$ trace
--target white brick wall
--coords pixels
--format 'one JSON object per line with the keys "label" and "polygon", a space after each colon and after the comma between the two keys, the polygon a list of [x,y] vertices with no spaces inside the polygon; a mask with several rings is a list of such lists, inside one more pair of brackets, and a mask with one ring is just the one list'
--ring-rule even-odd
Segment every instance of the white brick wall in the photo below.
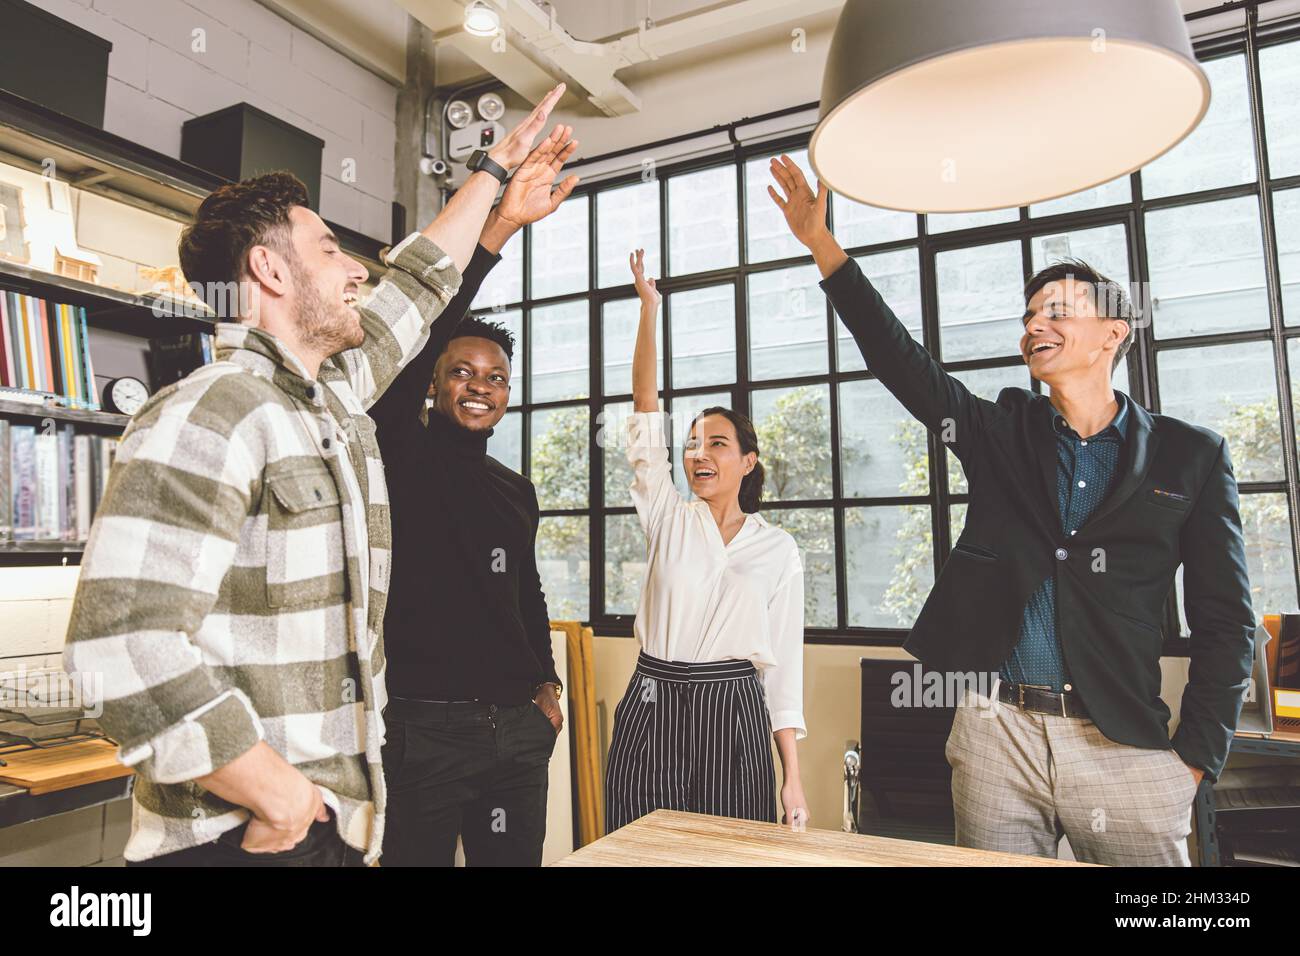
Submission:
{"label": "white brick wall", "polygon": [[[383,241],[390,237],[390,205],[394,197],[394,165],[396,88],[252,0],[29,0],[36,5],[112,42],[105,114],[105,129],[175,158],[179,156],[183,121],[244,101],[326,141],[322,162],[321,215]],[[203,29],[204,52],[195,52],[194,30]],[[346,169],[355,166],[355,179]]]}

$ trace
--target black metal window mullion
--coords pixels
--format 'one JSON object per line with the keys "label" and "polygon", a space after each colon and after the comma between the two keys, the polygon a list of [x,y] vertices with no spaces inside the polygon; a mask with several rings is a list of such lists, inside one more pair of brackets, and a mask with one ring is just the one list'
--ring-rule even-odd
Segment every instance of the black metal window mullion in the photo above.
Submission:
{"label": "black metal window mullion", "polygon": [[[752,391],[822,385],[828,389],[832,457],[830,498],[764,503],[773,513],[802,508],[829,509],[834,524],[835,627],[807,627],[809,640],[826,643],[901,643],[906,629],[852,626],[849,620],[847,514],[851,508],[927,504],[931,507],[934,568],[940,567],[952,546],[950,508],[969,502],[969,495],[949,488],[947,451],[937,435],[927,433],[930,485],[927,496],[847,497],[841,452],[844,408],[839,391],[843,383],[875,379],[868,370],[843,371],[839,362],[838,319],[827,302],[826,315],[828,373],[755,381],[752,374],[748,286],[750,276],[812,263],[808,254],[754,262],[749,259],[745,162],[754,157],[805,148],[806,137],[733,148],[727,159],[703,157],[676,165],[658,181],[663,335],[664,397],[671,408],[687,397],[728,389],[734,408],[752,417]],[[1038,236],[1117,224],[1124,227],[1130,276],[1140,289],[1149,289],[1150,271],[1145,228],[1146,213],[1250,195],[1259,196],[1270,307],[1269,328],[1158,340],[1150,320],[1139,323],[1129,355],[1129,389],[1134,398],[1153,411],[1160,408],[1158,354],[1164,350],[1269,340],[1273,346],[1280,416],[1287,452],[1285,481],[1242,483],[1242,494],[1286,493],[1290,509],[1293,573],[1300,575],[1300,468],[1296,453],[1287,343],[1300,332],[1282,325],[1281,291],[1272,198],[1274,188],[1300,184],[1300,176],[1273,181],[1268,172],[1256,35],[1235,44],[1198,45],[1198,54],[1215,56],[1247,53],[1258,172],[1255,182],[1154,199],[1145,198],[1140,171],[1130,175],[1130,200],[1105,207],[1034,218],[1023,205],[1012,222],[932,234],[925,216],[917,215],[917,236],[846,249],[851,257],[915,248],[920,272],[923,344],[951,373],[1014,367],[1020,356],[1008,354],[944,364],[937,284],[937,254],[1012,239],[1020,242],[1024,277],[1033,273],[1033,240]],[[670,269],[671,219],[669,192],[671,178],[722,165],[732,166],[736,192],[736,261],[734,266],[684,275],[681,263]],[[730,385],[674,387],[671,293],[731,283],[734,303],[735,379]],[[590,188],[588,296],[592,302],[589,344],[592,422],[591,487],[596,497],[585,512],[593,523],[591,561],[591,619],[604,629],[623,630],[630,615],[605,615],[604,522],[608,515],[635,513],[630,509],[605,504],[603,451],[595,442],[595,416],[615,397],[603,395],[603,307],[616,290],[598,290],[598,219],[595,190]],[[538,303],[531,298],[531,228],[524,240],[523,342],[529,361],[520,426],[525,469],[531,469],[531,414],[553,403],[532,404],[531,318]],[[601,186],[607,190],[636,180],[624,177]],[[1258,27],[1253,8],[1248,15],[1247,34]],[[1149,295],[1143,292],[1145,319],[1151,319]],[[827,222],[834,228],[834,203]]]}
{"label": "black metal window mullion", "polygon": [[1270,341],[1273,349],[1275,381],[1278,395],[1278,409],[1281,423],[1284,472],[1288,489],[1287,495],[1291,534],[1293,579],[1300,594],[1300,471],[1295,443],[1296,427],[1289,380],[1289,363],[1285,338],[1281,282],[1266,131],[1263,112],[1263,94],[1257,42],[1258,8],[1253,6],[1246,10],[1247,22],[1245,42],[1249,100],[1255,149],[1266,285],[1270,317]]}

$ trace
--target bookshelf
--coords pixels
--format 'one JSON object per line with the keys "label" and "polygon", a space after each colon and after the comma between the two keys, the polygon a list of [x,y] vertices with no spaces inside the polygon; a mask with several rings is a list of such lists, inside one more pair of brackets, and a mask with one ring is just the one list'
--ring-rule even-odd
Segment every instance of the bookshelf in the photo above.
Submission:
{"label": "bookshelf", "polygon": [[40,420],[51,419],[57,422],[70,423],[83,426],[97,426],[110,432],[119,432],[124,430],[129,421],[129,416],[109,412],[70,408],[52,405],[33,404],[0,398],[0,417],[12,419],[27,419]]}
{"label": "bookshelf", "polygon": [[[158,390],[147,367],[152,343],[215,330],[212,318],[176,307],[173,300],[153,295],[142,277],[175,268],[175,238],[207,194],[227,180],[0,89],[0,186],[8,185],[10,201],[17,194],[32,207],[23,211],[21,242],[29,240],[31,256],[0,248],[0,293],[11,292],[84,310],[87,340],[97,393],[108,379],[130,374]],[[127,416],[81,407],[29,403],[0,396],[0,422],[25,431],[66,431],[93,439],[97,459],[100,439],[120,435],[130,422]],[[0,540],[0,566],[79,564],[83,546],[79,540],[13,540]],[[373,281],[383,272],[379,257],[386,243],[330,222],[345,251],[366,265]],[[57,214],[65,217],[58,242],[43,234],[29,212],[52,222]],[[63,208],[56,211],[55,190],[60,193]],[[59,499],[63,508],[71,501],[70,492]],[[95,464],[97,482],[107,475]],[[9,468],[0,478],[9,485]]]}

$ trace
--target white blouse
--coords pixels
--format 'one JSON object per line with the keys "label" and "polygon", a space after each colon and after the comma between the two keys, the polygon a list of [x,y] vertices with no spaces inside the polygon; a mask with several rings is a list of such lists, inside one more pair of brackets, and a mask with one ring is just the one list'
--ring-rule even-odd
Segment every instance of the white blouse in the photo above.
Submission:
{"label": "white blouse", "polygon": [[730,543],[726,544],[706,502],[684,500],[673,483],[662,413],[635,413],[629,418],[627,456],[636,474],[630,491],[647,540],[647,569],[633,632],[648,655],[668,661],[701,662],[735,659],[750,660],[762,674],[772,729],[795,728],[797,740],[807,735],[802,711],[804,614],[803,573],[798,547],[791,535],[752,513]]}

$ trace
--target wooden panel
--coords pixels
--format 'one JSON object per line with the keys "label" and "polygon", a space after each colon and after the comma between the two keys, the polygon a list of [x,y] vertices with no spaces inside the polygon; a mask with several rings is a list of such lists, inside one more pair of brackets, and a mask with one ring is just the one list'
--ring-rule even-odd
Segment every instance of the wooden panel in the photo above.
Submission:
{"label": "wooden panel", "polygon": [[26,788],[35,796],[76,786],[129,775],[134,771],[117,761],[117,745],[101,740],[90,740],[56,747],[0,751],[0,759],[5,761],[6,766],[0,766],[0,782]]}
{"label": "wooden panel", "polygon": [[555,866],[956,866],[1004,867],[1083,866],[1074,862],[815,829],[797,833],[787,826],[673,811],[659,810],[634,822],[556,862]]}

